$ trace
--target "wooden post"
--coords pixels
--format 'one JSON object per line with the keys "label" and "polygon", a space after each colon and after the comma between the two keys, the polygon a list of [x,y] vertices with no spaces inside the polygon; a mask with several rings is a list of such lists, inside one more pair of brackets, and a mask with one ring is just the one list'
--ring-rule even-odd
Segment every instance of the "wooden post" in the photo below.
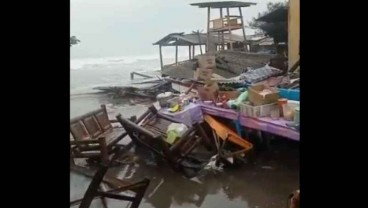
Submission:
{"label": "wooden post", "polygon": [[221,36],[220,37],[221,32],[219,30],[217,33],[217,37],[218,41],[220,44],[216,44],[216,50],[221,50]]}
{"label": "wooden post", "polygon": [[[222,50],[226,50],[224,48],[224,34],[222,30],[221,33],[221,46]],[[222,27],[224,27],[223,20],[223,12],[221,7],[220,9],[220,17],[222,20]]]}
{"label": "wooden post", "polygon": [[198,32],[198,37],[200,50],[201,56],[203,54],[202,51],[202,44],[201,39],[200,32],[198,29],[197,34]]}
{"label": "wooden post", "polygon": [[146,178],[144,180],[144,185],[139,187],[134,200],[132,202],[131,208],[138,208],[144,196],[145,192],[148,187],[150,183],[150,180]]}
{"label": "wooden post", "polygon": [[247,44],[246,43],[246,39],[245,28],[243,18],[241,7],[239,7],[239,11],[241,22],[242,29],[244,40],[244,46],[245,52],[248,52]]}
{"label": "wooden post", "polygon": [[104,176],[107,171],[109,167],[105,164],[100,167],[100,168],[96,173],[88,187],[86,192],[79,207],[82,208],[89,208],[94,197],[96,196],[97,192],[99,186],[103,180]]}
{"label": "wooden post", "polygon": [[74,159],[71,148],[70,151],[70,167],[75,166],[76,165]]}
{"label": "wooden post", "polygon": [[[233,50],[233,46],[231,36],[231,30],[229,26],[228,25],[229,36],[230,48],[231,52]],[[230,16],[229,12],[229,8],[227,6],[226,10],[227,8],[227,19],[228,23],[230,19],[229,14]]]}
{"label": "wooden post", "polygon": [[191,57],[191,45],[189,45],[188,49],[189,47],[189,60],[193,59]]}
{"label": "wooden post", "polygon": [[210,31],[210,7],[208,7],[208,11],[207,22],[207,39],[206,48],[206,52],[210,51],[209,50],[209,45]]}
{"label": "wooden post", "polygon": [[192,59],[194,59],[195,53],[195,45],[193,45],[192,51],[193,49],[192,54]]}
{"label": "wooden post", "polygon": [[178,45],[176,45],[176,49],[175,60],[176,66],[178,62]]}
{"label": "wooden post", "polygon": [[109,160],[109,157],[107,148],[106,141],[105,137],[102,137],[98,138],[98,139],[100,146],[101,150],[100,148],[101,156],[101,163],[106,164],[108,164]]}
{"label": "wooden post", "polygon": [[163,63],[162,52],[161,47],[163,46],[159,45],[160,61],[161,69],[162,71],[163,67]]}

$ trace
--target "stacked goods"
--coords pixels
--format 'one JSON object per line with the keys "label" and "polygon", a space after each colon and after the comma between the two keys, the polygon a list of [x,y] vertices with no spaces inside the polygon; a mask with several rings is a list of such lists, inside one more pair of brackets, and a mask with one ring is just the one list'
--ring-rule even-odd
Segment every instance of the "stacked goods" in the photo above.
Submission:
{"label": "stacked goods", "polygon": [[202,101],[216,101],[216,100],[218,96],[219,88],[218,84],[214,81],[207,81],[203,87],[198,87],[197,89],[200,97]]}
{"label": "stacked goods", "polygon": [[198,57],[198,67],[195,73],[194,74],[194,79],[206,81],[211,80],[212,74],[214,69],[216,69],[216,61],[215,56],[207,55],[203,55]]}
{"label": "stacked goods", "polygon": [[275,103],[263,105],[257,106],[253,106],[249,103],[242,103],[240,106],[240,110],[241,114],[245,116],[256,117],[268,117],[270,116],[272,111],[278,108],[277,104]]}

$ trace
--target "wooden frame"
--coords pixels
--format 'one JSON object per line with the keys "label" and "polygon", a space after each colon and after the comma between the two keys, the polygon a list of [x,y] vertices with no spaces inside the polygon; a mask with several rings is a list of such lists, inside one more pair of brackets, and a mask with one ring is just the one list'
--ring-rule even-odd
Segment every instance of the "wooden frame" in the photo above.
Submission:
{"label": "wooden frame", "polygon": [[156,120],[160,121],[157,123],[180,123],[180,122],[168,116],[158,113],[156,107],[152,106],[140,117],[140,121],[134,123],[127,119],[123,118],[120,114],[115,117],[126,130],[128,134],[135,144],[142,146],[148,149],[161,157],[165,158],[169,163],[172,168],[178,170],[184,167],[182,163],[186,163],[186,160],[189,155],[199,144],[203,143],[209,150],[214,150],[213,144],[208,137],[205,132],[199,124],[194,125],[186,131],[178,141],[171,145],[170,145],[164,140],[166,132],[162,131],[158,125],[154,126],[150,124]]}
{"label": "wooden frame", "polygon": [[70,151],[71,158],[70,161],[71,165],[74,165],[74,158],[86,158],[103,161],[108,161],[110,155],[118,152],[120,145],[116,144],[128,134],[121,128],[114,128],[111,123],[118,121],[108,119],[108,116],[105,105],[101,105],[101,108],[87,113],[83,115],[74,118],[70,120],[70,130],[72,137],[70,140],[71,153]]}
{"label": "wooden frame", "polygon": [[[70,202],[70,206],[74,206],[80,203],[79,208],[89,208],[92,202],[96,198],[101,198],[103,206],[107,208],[107,203],[105,198],[111,198],[119,200],[129,201],[132,202],[130,208],[138,208],[140,204],[146,190],[149,185],[150,180],[146,178],[136,183],[128,184],[120,179],[115,179],[115,181],[122,181],[123,185],[118,187],[111,190],[101,190],[101,185],[103,181],[104,183],[106,173],[110,165],[106,162],[107,163],[103,163],[94,175],[90,184],[83,198],[75,200]],[[126,191],[132,191],[135,193],[135,197],[118,194],[119,192],[123,192]],[[78,170],[83,169],[81,166]],[[78,167],[77,165],[73,167]]]}

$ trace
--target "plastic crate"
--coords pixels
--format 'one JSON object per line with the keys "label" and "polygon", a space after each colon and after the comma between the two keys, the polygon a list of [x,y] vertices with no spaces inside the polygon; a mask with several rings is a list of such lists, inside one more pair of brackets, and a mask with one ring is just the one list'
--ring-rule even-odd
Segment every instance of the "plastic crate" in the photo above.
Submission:
{"label": "plastic crate", "polygon": [[300,90],[298,89],[287,89],[279,88],[279,93],[280,97],[285,98],[289,100],[293,100],[298,101],[300,100]]}
{"label": "plastic crate", "polygon": [[271,113],[271,111],[278,108],[278,107],[277,103],[267,104],[266,105],[254,106],[243,103],[242,102],[239,106],[241,115],[245,116],[254,117],[269,117]]}

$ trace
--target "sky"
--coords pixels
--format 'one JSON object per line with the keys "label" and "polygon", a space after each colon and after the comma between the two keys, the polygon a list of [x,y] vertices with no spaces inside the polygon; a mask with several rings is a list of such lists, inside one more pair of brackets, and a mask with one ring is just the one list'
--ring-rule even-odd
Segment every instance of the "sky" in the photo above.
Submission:
{"label": "sky", "polygon": [[[190,33],[194,30],[205,30],[207,26],[207,12],[205,8],[199,8],[195,6],[191,6],[190,3],[207,2],[212,0],[70,0],[70,35],[75,36],[82,41],[77,45],[71,47],[71,58],[87,58],[118,57],[122,56],[131,57],[154,56],[158,54],[158,46],[153,46],[152,44],[168,34],[175,32],[181,32]],[[253,2],[258,4],[242,9],[245,26],[254,17],[266,10],[268,2],[278,2],[283,0],[249,0],[248,2]],[[219,18],[219,11],[211,8],[211,18]],[[239,14],[238,9],[230,9],[231,16]],[[254,30],[246,29],[246,35],[254,33]],[[166,47],[163,52],[176,51]]]}

